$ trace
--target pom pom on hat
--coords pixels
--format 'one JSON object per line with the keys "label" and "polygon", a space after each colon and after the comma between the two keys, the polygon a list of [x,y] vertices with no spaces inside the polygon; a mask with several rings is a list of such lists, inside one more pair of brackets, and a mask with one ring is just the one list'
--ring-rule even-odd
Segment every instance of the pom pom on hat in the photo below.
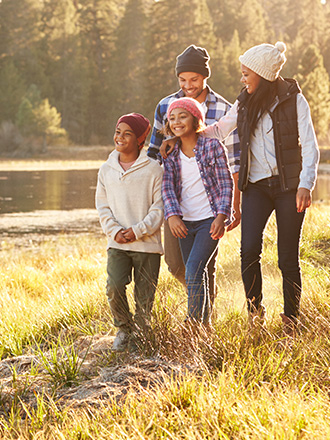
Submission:
{"label": "pom pom on hat", "polygon": [[147,137],[150,131],[151,127],[149,120],[142,115],[138,113],[130,113],[120,117],[117,122],[116,127],[122,122],[127,124],[133,131],[136,136],[139,148],[142,148]]}
{"label": "pom pom on hat", "polygon": [[268,44],[262,44],[252,47],[239,57],[241,64],[245,66],[265,79],[272,82],[276,80],[286,60],[285,54],[286,46],[284,42],[278,42],[274,45]]}
{"label": "pom pom on hat", "polygon": [[276,48],[282,53],[284,53],[286,50],[286,46],[284,42],[282,42],[278,41],[275,45]]}
{"label": "pom pom on hat", "polygon": [[167,119],[169,120],[172,110],[176,108],[182,108],[189,112],[199,120],[203,122],[204,124],[205,120],[205,117],[203,109],[200,103],[194,99],[185,97],[186,98],[180,98],[173,101],[169,106],[167,112]]}

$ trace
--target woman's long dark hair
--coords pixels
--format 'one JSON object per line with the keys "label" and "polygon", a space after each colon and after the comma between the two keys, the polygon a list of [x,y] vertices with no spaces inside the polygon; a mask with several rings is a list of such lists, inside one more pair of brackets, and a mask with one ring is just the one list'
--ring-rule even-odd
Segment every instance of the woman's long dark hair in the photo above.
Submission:
{"label": "woman's long dark hair", "polygon": [[257,124],[259,120],[266,111],[270,108],[273,103],[276,96],[277,90],[277,81],[271,82],[261,77],[259,84],[255,92],[250,95],[247,101],[248,112],[247,116],[251,134],[254,134]]}

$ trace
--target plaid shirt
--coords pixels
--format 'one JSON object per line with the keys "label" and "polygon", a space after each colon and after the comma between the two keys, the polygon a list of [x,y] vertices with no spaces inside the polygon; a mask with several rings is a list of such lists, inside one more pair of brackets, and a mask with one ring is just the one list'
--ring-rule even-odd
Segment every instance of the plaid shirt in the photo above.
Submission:
{"label": "plaid shirt", "polygon": [[[225,149],[218,140],[199,136],[194,151],[200,174],[214,217],[219,214],[223,214],[227,216],[226,225],[230,224],[232,220],[233,179],[228,164],[228,160]],[[175,215],[182,217],[182,213],[180,205],[182,188],[180,151],[178,142],[175,147],[172,154],[166,159],[164,159],[164,172],[162,186],[162,195],[164,203],[164,210],[165,218]]]}
{"label": "plaid shirt", "polygon": [[[176,93],[168,96],[162,99],[158,104],[155,111],[154,122],[152,133],[148,150],[148,156],[149,156],[160,161],[162,160],[159,153],[159,149],[164,138],[164,136],[159,132],[165,124],[167,119],[167,110],[170,104],[175,100],[185,96],[181,89]],[[216,93],[207,85],[208,93],[205,101],[201,103],[205,113],[205,121],[206,125],[210,125],[216,122],[229,111],[231,105],[222,97]],[[224,143],[228,150],[229,165],[233,174],[239,172],[240,156],[240,148],[237,130],[235,130],[227,137]]]}

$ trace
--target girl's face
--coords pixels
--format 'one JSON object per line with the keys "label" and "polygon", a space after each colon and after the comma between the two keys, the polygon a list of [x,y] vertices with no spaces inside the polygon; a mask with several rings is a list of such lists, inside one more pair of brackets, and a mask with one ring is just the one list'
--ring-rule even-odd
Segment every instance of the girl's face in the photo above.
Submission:
{"label": "girl's face", "polygon": [[260,80],[261,77],[250,69],[243,65],[241,65],[241,70],[242,74],[241,81],[242,83],[246,88],[247,93],[251,94],[255,92],[259,84]]}
{"label": "girl's face", "polygon": [[180,137],[190,135],[195,132],[193,125],[193,115],[185,109],[181,108],[176,108],[172,110],[169,119],[169,125],[170,129],[175,136]]}

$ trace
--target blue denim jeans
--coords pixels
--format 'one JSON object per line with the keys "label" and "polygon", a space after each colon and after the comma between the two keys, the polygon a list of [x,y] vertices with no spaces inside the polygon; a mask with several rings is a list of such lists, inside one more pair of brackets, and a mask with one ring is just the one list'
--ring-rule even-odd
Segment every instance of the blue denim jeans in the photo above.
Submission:
{"label": "blue denim jeans", "polygon": [[184,221],[189,233],[184,239],[180,239],[180,246],[185,266],[185,277],[188,293],[188,318],[208,324],[210,320],[210,310],[211,308],[209,290],[209,281],[207,267],[209,262],[216,250],[219,240],[212,240],[210,233],[210,229],[214,217],[197,221]]}
{"label": "blue denim jeans", "polygon": [[278,266],[282,272],[284,303],[284,312],[287,317],[294,318],[298,317],[301,292],[301,278],[299,260],[299,245],[302,225],[304,218],[304,213],[298,213],[296,209],[296,190],[281,192],[279,177],[273,177],[248,184],[247,188],[242,195],[241,244],[241,268],[246,297],[248,302],[248,311],[254,311],[259,309],[263,300],[261,268],[260,262],[264,230],[271,214],[275,210],[277,229]]}

